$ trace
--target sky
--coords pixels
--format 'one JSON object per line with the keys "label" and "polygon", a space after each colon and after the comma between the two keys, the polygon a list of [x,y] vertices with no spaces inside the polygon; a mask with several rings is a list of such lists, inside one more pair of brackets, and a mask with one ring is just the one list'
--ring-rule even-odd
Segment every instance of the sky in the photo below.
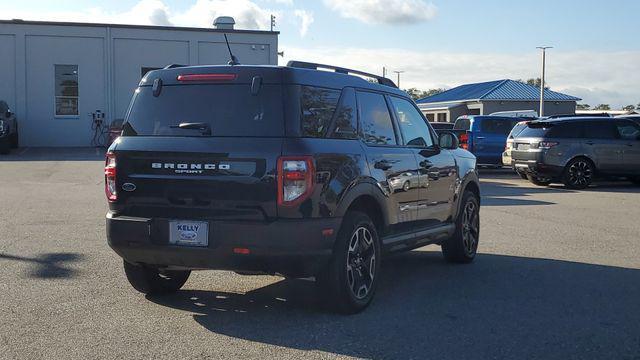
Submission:
{"label": "sky", "polygon": [[526,79],[540,76],[541,59],[537,45],[554,46],[547,53],[547,83],[552,89],[583,98],[582,102],[594,106],[605,102],[616,109],[629,104],[640,105],[640,0],[520,0],[516,1],[480,0],[126,0],[98,1],[88,0],[28,1],[0,0],[0,19],[97,22],[136,24],[211,27],[214,18],[221,15],[233,16],[239,29],[269,30],[271,13],[277,17],[275,30],[280,31],[278,51],[284,51],[284,56],[279,59],[281,65],[292,59],[325,63],[381,74],[384,65],[396,82],[394,71],[401,71],[401,88],[415,87],[420,89],[449,88],[467,83],[505,79]]}

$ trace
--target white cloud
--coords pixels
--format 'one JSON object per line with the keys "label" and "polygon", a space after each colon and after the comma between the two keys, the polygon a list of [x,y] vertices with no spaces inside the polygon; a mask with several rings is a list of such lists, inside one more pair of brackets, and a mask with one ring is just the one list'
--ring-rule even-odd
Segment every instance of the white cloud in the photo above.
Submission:
{"label": "white cloud", "polygon": [[294,11],[294,15],[298,18],[300,19],[300,36],[303,37],[306,35],[310,26],[314,21],[314,18],[313,13],[305,10],[303,10],[298,9]]}
{"label": "white cloud", "polygon": [[[330,48],[294,48],[283,45],[286,56],[285,62],[293,59],[323,63],[357,69],[377,74],[382,74],[382,67],[386,66],[392,79],[396,81],[394,70],[404,70],[401,79],[401,88],[417,87],[424,90],[432,88],[449,88],[463,84],[501,79],[527,79],[539,76],[540,61],[538,53],[509,54],[420,52],[402,49]],[[640,61],[640,51],[610,52],[570,52],[562,53],[557,51],[547,55],[547,83],[552,89],[582,98],[584,103],[594,105],[607,102],[615,108],[640,102],[640,94],[637,90],[637,86],[640,82],[640,74],[637,70],[637,65]]]}
{"label": "white cloud", "polygon": [[383,24],[394,25],[411,24],[429,20],[435,17],[437,13],[437,9],[435,5],[429,2],[422,0],[324,0],[325,5],[334,11],[338,12],[342,17],[354,19],[370,24]]}
{"label": "white cloud", "polygon": [[182,12],[172,13],[162,0],[141,0],[129,10],[124,12],[112,12],[100,7],[81,9],[74,11],[60,11],[56,12],[46,11],[41,12],[36,8],[26,12],[15,11],[8,9],[2,13],[2,18],[20,18],[26,20],[66,21],[147,25],[174,25],[179,26],[212,27],[213,21],[217,16],[233,16],[236,22],[236,28],[243,29],[259,29],[264,30],[269,29],[271,14],[280,14],[277,12],[262,8],[249,0],[198,0],[190,7]]}

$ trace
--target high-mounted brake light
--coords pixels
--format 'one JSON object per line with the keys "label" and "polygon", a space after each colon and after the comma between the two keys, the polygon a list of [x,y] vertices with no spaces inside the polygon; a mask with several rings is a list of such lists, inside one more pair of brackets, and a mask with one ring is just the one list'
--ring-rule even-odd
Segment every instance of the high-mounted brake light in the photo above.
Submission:
{"label": "high-mounted brake light", "polygon": [[277,164],[278,182],[278,205],[289,206],[298,204],[307,199],[313,189],[315,171],[311,156],[302,156],[298,157],[280,157]]}
{"label": "high-mounted brake light", "polygon": [[182,74],[177,76],[177,80],[183,82],[207,82],[228,81],[232,81],[237,78],[237,74]]}
{"label": "high-mounted brake light", "polygon": [[116,179],[116,158],[114,153],[110,152],[106,154],[105,169],[104,168],[105,179],[105,193],[107,198],[109,202],[113,202],[117,200]]}

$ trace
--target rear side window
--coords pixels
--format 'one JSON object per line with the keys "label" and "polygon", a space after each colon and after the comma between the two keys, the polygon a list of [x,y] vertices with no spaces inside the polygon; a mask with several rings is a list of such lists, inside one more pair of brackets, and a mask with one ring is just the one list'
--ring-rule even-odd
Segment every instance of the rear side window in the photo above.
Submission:
{"label": "rear side window", "polygon": [[517,122],[517,121],[509,119],[500,119],[484,118],[481,122],[481,131],[487,133],[505,135],[509,134],[513,127]]}
{"label": "rear side window", "polygon": [[334,114],[337,108],[341,92],[337,90],[306,86],[301,86],[301,116],[302,136],[307,137],[324,137],[330,125]]}
{"label": "rear side window", "polygon": [[628,140],[640,140],[640,126],[639,126],[631,121],[625,120],[616,120],[616,126],[621,139]]}
{"label": "rear side window", "polygon": [[454,129],[459,130],[467,130],[467,132],[470,128],[471,121],[467,118],[461,118],[457,119],[454,125]]}
{"label": "rear side window", "polygon": [[355,91],[351,88],[345,88],[342,93],[337,111],[335,112],[328,137],[342,139],[352,139],[357,138],[357,133],[356,98]]}
{"label": "rear side window", "polygon": [[369,144],[380,145],[395,145],[397,144],[394,130],[390,114],[384,96],[375,93],[363,92],[358,92],[357,95],[359,107],[360,120],[362,125],[362,132],[364,137],[364,141]]}
{"label": "rear side window", "polygon": [[616,139],[618,135],[614,122],[609,120],[610,121],[588,121],[584,123],[585,137],[591,139]]}
{"label": "rear side window", "polygon": [[578,138],[582,137],[583,128],[583,124],[580,122],[569,122],[567,123],[558,123],[554,124],[554,126],[550,128],[546,135],[547,137],[554,138]]}
{"label": "rear side window", "polygon": [[140,87],[137,91],[126,120],[125,135],[157,136],[202,136],[206,134],[200,129],[177,128],[182,123],[206,123],[210,128],[212,136],[253,136],[257,137],[274,136],[283,136],[284,132],[281,85],[264,85],[258,95],[252,95],[250,84],[196,84],[192,85],[164,85],[159,95],[154,97],[152,88],[148,86]]}

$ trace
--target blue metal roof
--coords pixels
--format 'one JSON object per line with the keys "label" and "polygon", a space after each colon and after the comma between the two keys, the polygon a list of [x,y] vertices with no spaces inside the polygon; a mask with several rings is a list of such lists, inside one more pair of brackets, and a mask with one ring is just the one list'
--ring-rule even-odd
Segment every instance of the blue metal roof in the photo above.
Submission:
{"label": "blue metal roof", "polygon": [[[540,91],[537,87],[517,81],[507,79],[480,83],[462,85],[451,89],[439,94],[417,100],[417,104],[422,104],[448,102],[455,102],[477,100],[492,100],[521,101],[535,101],[539,100]],[[544,90],[545,100],[552,101],[578,101],[582,99],[572,96],[547,89]]]}

